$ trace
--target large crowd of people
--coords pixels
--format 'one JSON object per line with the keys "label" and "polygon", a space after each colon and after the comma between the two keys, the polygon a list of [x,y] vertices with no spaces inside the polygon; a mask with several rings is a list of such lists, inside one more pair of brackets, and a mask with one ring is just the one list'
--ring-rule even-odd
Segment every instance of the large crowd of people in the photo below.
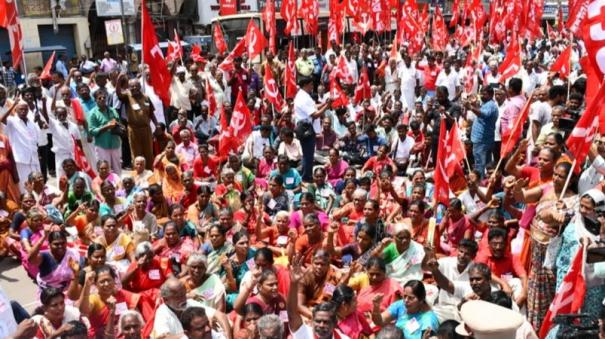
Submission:
{"label": "large crowd of people", "polygon": [[[164,105],[147,81],[150,73],[124,60],[115,61],[108,51],[99,61],[87,59],[70,69],[61,55],[48,77],[39,68],[27,75],[24,86],[0,86],[0,255],[18,261],[37,287],[38,307],[30,313],[0,290],[0,335],[15,338],[255,338],[269,339],[446,338],[538,338],[549,308],[571,268],[578,248],[595,249],[582,263],[586,276],[586,292],[580,310],[594,318],[591,338],[604,338],[605,267],[597,258],[605,230],[605,136],[596,137],[586,160],[575,172],[564,141],[585,109],[586,77],[578,59],[586,53],[582,42],[564,33],[534,41],[520,40],[523,63],[518,73],[502,82],[498,68],[505,56],[505,45],[481,41],[478,46],[461,45],[452,37],[443,52],[426,45],[419,54],[409,55],[406,40],[393,48],[388,38],[330,43],[329,48],[296,48],[297,91],[280,110],[267,99],[263,78],[269,69],[281,92],[289,63],[286,46],[275,55],[267,50],[258,64],[244,57],[234,57],[232,71],[218,67],[227,56],[209,53],[171,62],[170,105]],[[438,154],[444,142],[440,126],[459,134],[461,151],[466,155],[449,179],[448,203],[440,202],[434,177]],[[243,98],[254,130],[226,154],[221,149],[225,130],[238,114],[238,98]],[[572,46],[571,72],[564,77],[548,69],[566,47]],[[530,111],[522,133],[511,152],[501,152],[526,105]],[[356,88],[367,77],[371,94],[358,100]],[[574,326],[560,324],[545,331],[551,339]],[[340,84],[342,98],[334,95],[333,82]]]}

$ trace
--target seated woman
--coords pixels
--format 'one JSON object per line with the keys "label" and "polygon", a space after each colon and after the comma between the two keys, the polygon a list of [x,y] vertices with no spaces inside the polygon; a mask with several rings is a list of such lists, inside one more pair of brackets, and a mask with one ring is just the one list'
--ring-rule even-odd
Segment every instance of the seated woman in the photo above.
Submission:
{"label": "seated woman", "polygon": [[65,221],[65,226],[74,226],[77,231],[78,238],[76,242],[81,253],[86,251],[89,245],[93,242],[97,235],[95,228],[99,220],[99,210],[100,204],[98,200],[93,200],[89,202],[78,206],[77,210],[67,217]]}
{"label": "seated woman", "polygon": [[188,236],[181,237],[179,234],[179,229],[173,221],[169,221],[164,227],[164,236],[160,239],[154,242],[153,249],[155,254],[162,258],[169,259],[174,273],[177,277],[182,274],[184,267],[182,267],[187,261],[190,254],[195,251],[198,247],[195,246],[192,239]]}
{"label": "seated woman", "polygon": [[[412,190],[416,185],[420,185],[425,187],[425,195],[429,201],[427,201],[430,205],[432,201],[430,201],[434,195],[434,185],[426,181],[426,177],[423,170],[419,169],[419,170],[414,171],[411,181],[408,182],[405,188],[405,197],[412,197]],[[416,200],[413,197],[412,200]]]}
{"label": "seated woman", "polygon": [[152,171],[146,168],[146,159],[142,156],[136,156],[133,162],[133,167],[132,176],[134,180],[135,186],[140,189],[146,189],[151,183],[153,175]]}
{"label": "seated woman", "polygon": [[185,191],[185,189],[181,181],[181,172],[177,165],[170,163],[165,166],[164,172],[165,173],[161,182],[163,193],[165,198],[171,203],[175,203],[179,202]]}
{"label": "seated woman", "polygon": [[147,203],[147,195],[143,192],[136,192],[133,201],[134,208],[124,220],[124,224],[125,228],[132,232],[134,242],[139,243],[145,241],[153,241],[159,238],[160,234],[160,230],[157,223],[157,218],[150,212],[146,211]]}
{"label": "seated woman", "polygon": [[[335,210],[333,214],[333,219],[343,223],[349,229],[354,228],[355,224],[359,221],[365,216],[363,210],[367,199],[368,191],[359,188],[354,191],[353,196],[353,201],[348,203],[340,208]],[[348,234],[353,234],[352,230]]]}
{"label": "seated woman", "polygon": [[272,314],[284,316],[286,309],[286,301],[284,296],[279,293],[278,288],[278,281],[276,273],[272,270],[268,269],[263,270],[257,269],[250,280],[247,284],[243,286],[240,293],[234,303],[234,311],[241,315],[243,314],[243,308],[245,304],[255,303],[260,306],[264,314]]}
{"label": "seated woman", "polygon": [[373,173],[374,177],[378,177],[385,168],[389,168],[393,174],[397,172],[397,167],[393,160],[388,156],[388,145],[382,145],[378,147],[377,155],[371,157],[366,161],[361,170],[362,175],[369,171]]}
{"label": "seated woman", "polygon": [[371,327],[363,312],[358,308],[354,290],[350,287],[345,285],[340,285],[335,288],[332,297],[332,302],[336,307],[336,314],[338,321],[336,327],[351,339],[358,339],[371,336],[373,332]]}
{"label": "seated woman", "polygon": [[[267,248],[259,248],[256,253],[253,259],[254,267],[262,270],[269,269],[276,273],[278,280],[278,291],[283,295],[287,295],[288,288],[290,283],[288,270],[286,266],[283,266],[276,263],[272,252]],[[244,285],[249,284],[253,277],[253,272],[249,269],[244,275],[239,284],[240,293],[241,293]]]}
{"label": "seated woman", "polygon": [[[243,306],[242,315],[238,314],[234,323],[233,332],[235,338],[245,338],[258,339],[260,338],[259,331],[257,324],[258,320],[263,317],[264,313],[260,305],[255,303],[248,303]],[[281,322],[279,319],[276,320]]]}
{"label": "seated woman", "polygon": [[[113,321],[116,326],[118,319],[112,316],[114,312],[122,312],[136,309],[142,306],[140,302],[140,295],[129,292],[118,287],[115,283],[117,276],[115,272],[111,267],[105,265],[99,267],[95,270],[86,274],[85,282],[79,299],[76,304],[82,314],[88,317],[91,327],[89,332],[89,336],[96,337],[103,334],[110,321]],[[96,293],[91,293],[91,287],[96,286]]]}
{"label": "seated woman", "polygon": [[314,196],[317,206],[329,214],[334,206],[336,195],[333,188],[326,180],[326,173],[325,169],[321,167],[316,167],[313,172],[313,182],[307,186],[307,191]]}
{"label": "seated woman", "polygon": [[[373,306],[373,299],[376,295],[380,294],[384,295],[380,307],[381,313],[390,305],[403,297],[403,291],[399,282],[387,276],[386,263],[381,257],[371,257],[365,265],[365,274],[368,284],[360,289],[357,296],[357,309],[364,314],[372,312]],[[354,280],[359,280],[354,277],[349,284],[356,288]]]}
{"label": "seated woman", "polygon": [[66,324],[72,321],[80,321],[90,328],[89,320],[86,317],[82,316],[78,308],[70,305],[66,305],[64,296],[61,290],[53,287],[43,288],[40,297],[41,305],[34,316],[31,318],[37,326],[36,338],[60,338],[67,328]]}
{"label": "seated woman", "polygon": [[93,200],[93,194],[87,190],[86,182],[83,178],[77,177],[74,181],[73,185],[69,185],[69,189],[67,193],[62,195],[62,199],[59,203],[59,205],[62,205],[64,210],[63,215],[65,218],[75,211],[79,205],[86,203]]}
{"label": "seated woman", "polygon": [[205,183],[209,183],[216,182],[218,174],[220,164],[218,158],[209,154],[208,144],[202,144],[198,146],[199,156],[194,160],[193,167],[193,171],[195,179]]}
{"label": "seated woman", "polygon": [[8,243],[12,243],[13,241],[10,237],[10,226],[11,222],[14,218],[15,214],[19,209],[19,207],[15,201],[9,200],[4,192],[0,192],[0,258],[4,257],[9,255],[11,250],[9,247]]}
{"label": "seated woman", "polygon": [[193,223],[200,232],[206,229],[209,223],[218,220],[218,210],[219,210],[215,204],[211,202],[212,191],[209,186],[202,185],[197,188],[197,202],[191,205],[187,210],[187,219]]}
{"label": "seated woman", "polygon": [[[62,231],[55,231],[49,232],[45,230],[42,238],[34,244],[29,253],[28,260],[30,265],[37,267],[38,273],[36,280],[38,287],[41,289],[49,287],[53,287],[62,291],[66,290],[70,283],[74,278],[74,272],[71,266],[79,262],[79,256],[77,251],[73,249],[67,248],[66,232]],[[46,238],[48,238],[49,251],[39,252]]]}
{"label": "seated woman", "polygon": [[291,259],[296,254],[302,256],[303,260],[306,264],[310,264],[312,261],[313,255],[316,251],[325,247],[327,240],[326,236],[323,234],[318,216],[315,214],[309,214],[304,217],[303,223],[304,227],[304,233],[296,239],[295,231],[290,231],[289,234],[291,238],[290,245],[288,248],[288,255]]}
{"label": "seated woman", "polygon": [[243,190],[242,186],[237,182],[235,180],[235,173],[232,169],[224,167],[221,173],[221,181],[216,187],[213,197],[213,202],[222,207],[228,207],[232,210],[238,210],[241,206],[241,194]]}
{"label": "seated woman", "polygon": [[258,247],[262,247],[266,246],[278,256],[286,256],[286,248],[290,240],[288,233],[290,229],[289,227],[290,221],[290,213],[287,211],[279,211],[274,217],[271,227],[264,224],[262,224],[255,230]]}
{"label": "seated woman", "polygon": [[166,166],[170,164],[180,166],[180,162],[178,157],[176,153],[175,154],[176,144],[171,140],[166,143],[166,146],[163,152],[155,157],[153,165],[155,180],[156,183],[161,183],[163,180]]}
{"label": "seated woman", "polygon": [[190,221],[185,218],[185,209],[182,205],[178,204],[174,204],[169,207],[169,211],[170,221],[174,222],[177,228],[180,237],[189,237],[192,241],[195,248],[198,248],[200,244],[199,238],[197,236],[197,231],[195,225]]}
{"label": "seated woman", "polygon": [[278,155],[278,165],[277,169],[272,171],[270,175],[270,178],[278,175],[282,177],[284,183],[284,187],[291,201],[293,201],[296,194],[302,192],[302,178],[299,173],[296,169],[291,167],[287,156],[283,155]]}
{"label": "seated woman", "polygon": [[256,250],[250,247],[250,239],[248,233],[244,231],[240,231],[233,234],[232,241],[234,245],[234,253],[229,257],[224,257],[221,260],[221,264],[224,271],[225,272],[224,281],[227,288],[227,305],[229,309],[232,307],[240,289],[242,279],[246,273],[254,268],[254,258]]}
{"label": "seated woman", "polygon": [[225,287],[219,276],[215,274],[209,274],[207,271],[207,260],[205,256],[199,252],[193,252],[187,260],[187,275],[180,279],[183,283],[187,291],[187,298],[196,300],[209,307],[225,312],[225,300],[226,292]]}
{"label": "seated woman", "polygon": [[426,301],[426,291],[422,282],[418,280],[410,280],[404,286],[404,299],[397,301],[390,305],[386,311],[381,312],[381,302],[384,295],[379,294],[374,297],[374,302],[372,314],[372,319],[376,325],[383,326],[394,321],[396,326],[402,330],[405,338],[419,339],[423,338],[423,332],[428,329],[437,329],[439,325],[438,318]]}
{"label": "seated woman", "polygon": [[303,223],[305,218],[309,215],[314,215],[318,218],[320,225],[321,229],[324,230],[329,226],[329,218],[327,214],[316,206],[315,203],[314,196],[308,192],[301,193],[300,202],[300,209],[291,213],[290,222],[290,228],[294,228],[300,234],[304,234],[304,228]]}
{"label": "seated woman", "polygon": [[295,138],[293,130],[285,128],[280,131],[280,138],[281,142],[278,148],[278,157],[285,156],[288,160],[290,167],[294,168],[298,167],[302,158],[302,148],[299,140]]}
{"label": "seated woman", "polygon": [[21,240],[19,245],[21,263],[30,277],[30,278],[35,279],[39,271],[38,265],[31,263],[29,257],[34,248],[38,248],[38,251],[42,250],[45,251],[49,248],[47,238],[50,226],[44,226],[44,214],[36,207],[31,209],[27,213],[27,218],[24,222],[23,228],[19,232],[19,236]]}
{"label": "seated woman", "polygon": [[121,180],[119,175],[115,173],[111,172],[111,166],[107,160],[99,160],[97,163],[97,177],[94,178],[92,182],[92,189],[93,193],[99,197],[103,196],[102,193],[102,185],[104,181],[110,182],[114,187],[118,191],[121,187]]}
{"label": "seated woman", "polygon": [[[88,272],[93,272],[98,268],[106,264],[106,252],[105,247],[98,243],[93,242],[88,246],[85,258],[79,263],[70,262],[70,267],[74,273],[74,279],[72,279],[66,293],[67,297],[71,300],[74,301],[78,300],[85,282],[85,277]],[[118,278],[116,282],[119,286],[120,282]]]}
{"label": "seated woman", "polygon": [[285,191],[283,177],[281,176],[274,176],[269,179],[269,189],[262,194],[262,198],[263,208],[264,212],[271,216],[273,216],[280,211],[290,211],[290,199]]}
{"label": "seated woman", "polygon": [[117,218],[110,214],[108,214],[101,217],[101,226],[103,230],[103,234],[96,238],[94,241],[104,246],[106,250],[107,263],[115,265],[119,272],[124,272],[132,262],[136,261],[134,254],[134,244],[131,238],[123,231],[119,228]]}
{"label": "seated woman", "polygon": [[424,249],[420,244],[412,240],[412,231],[410,226],[405,224],[396,224],[393,231],[394,241],[385,246],[386,242],[382,242],[384,249],[381,255],[387,265],[387,276],[402,285],[411,280],[420,280],[423,276],[423,272],[421,266],[421,262],[424,256]]}
{"label": "seated woman", "polygon": [[450,200],[449,206],[439,226],[439,233],[441,233],[440,248],[437,250],[447,256],[452,256],[456,255],[459,242],[463,239],[473,239],[474,232],[474,228],[470,219],[462,212],[462,203],[459,199],[455,198]]}
{"label": "seated woman", "polygon": [[325,165],[325,170],[327,173],[327,180],[334,188],[340,180],[341,181],[345,173],[349,166],[348,163],[341,158],[339,150],[335,148],[329,149],[329,162]]}
{"label": "seated woman", "polygon": [[312,307],[331,299],[334,289],[340,282],[341,276],[337,269],[330,265],[330,256],[328,252],[322,249],[315,251],[312,258],[311,265],[300,282],[300,289],[298,295],[298,309],[300,314],[308,319],[312,319]]}
{"label": "seated woman", "polygon": [[136,261],[133,261],[121,278],[122,287],[131,292],[140,293],[155,289],[157,294],[160,287],[166,279],[173,276],[172,269],[168,259],[154,255],[151,243],[145,241],[138,244],[135,250],[135,257]]}
{"label": "seated woman", "polygon": [[349,178],[342,182],[342,189],[339,195],[336,196],[335,204],[333,210],[344,206],[348,204],[353,202],[353,195],[358,186],[357,180],[353,178]]}
{"label": "seated woman", "polygon": [[149,194],[149,200],[147,204],[146,211],[152,213],[156,218],[158,225],[163,225],[169,221],[169,207],[170,205],[167,200],[164,196],[162,188],[159,184],[151,184],[148,190]]}
{"label": "seated woman", "polygon": [[101,195],[103,199],[103,203],[101,203],[99,210],[99,216],[110,215],[118,215],[122,213],[127,211],[128,206],[125,199],[116,196],[116,190],[113,184],[110,181],[106,180],[101,183]]}
{"label": "seated woman", "polygon": [[249,240],[254,244],[256,243],[255,232],[257,225],[268,224],[271,222],[270,216],[264,212],[260,196],[257,200],[253,194],[246,193],[242,193],[242,198],[243,202],[242,207],[233,214],[233,221],[236,223],[237,227],[232,227],[228,233],[229,236],[238,229],[246,230],[253,237]]}
{"label": "seated woman", "polygon": [[259,162],[257,166],[256,173],[256,183],[261,187],[266,187],[267,180],[268,180],[271,172],[277,169],[276,152],[271,146],[266,146],[263,151],[263,158]]}
{"label": "seated woman", "polygon": [[374,226],[364,223],[357,232],[356,241],[339,247],[335,246],[335,233],[338,232],[339,226],[338,222],[333,222],[328,231],[326,250],[334,257],[341,258],[343,262],[349,263],[356,260],[360,265],[364,265],[373,254],[375,245],[374,239],[376,238],[376,229]]}
{"label": "seated woman", "polygon": [[51,186],[47,183],[45,183],[44,177],[41,172],[36,171],[29,174],[26,186],[26,190],[34,195],[36,201],[38,205],[43,206],[53,203],[57,197],[60,197],[60,192],[56,188]]}
{"label": "seated woman", "polygon": [[420,200],[415,200],[410,203],[408,210],[408,218],[403,219],[402,223],[409,225],[411,230],[412,238],[414,241],[423,246],[433,245],[436,248],[440,248],[440,236],[438,227],[434,227],[431,235],[431,231],[430,220],[425,217],[425,203]]}
{"label": "seated woman", "polygon": [[233,252],[233,245],[226,240],[226,236],[227,230],[220,226],[215,224],[209,228],[208,233],[209,242],[204,243],[201,248],[202,253],[207,256],[208,262],[208,273],[215,274],[221,273],[221,265],[220,258],[223,256],[230,256]]}

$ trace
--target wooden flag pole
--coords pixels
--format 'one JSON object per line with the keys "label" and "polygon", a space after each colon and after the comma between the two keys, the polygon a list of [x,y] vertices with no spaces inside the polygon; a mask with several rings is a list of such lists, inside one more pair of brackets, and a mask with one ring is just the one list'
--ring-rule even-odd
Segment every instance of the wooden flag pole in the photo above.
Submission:
{"label": "wooden flag pole", "polygon": [[572,163],[572,165],[567,177],[562,191],[560,195],[559,200],[563,199],[564,196],[568,187],[572,176],[574,172],[574,169],[576,165],[577,161],[577,159],[574,159]]}

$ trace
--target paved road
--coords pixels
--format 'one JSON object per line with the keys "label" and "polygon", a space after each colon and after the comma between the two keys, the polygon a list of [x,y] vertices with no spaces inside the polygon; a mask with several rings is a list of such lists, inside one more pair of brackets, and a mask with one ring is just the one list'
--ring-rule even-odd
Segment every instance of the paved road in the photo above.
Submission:
{"label": "paved road", "polygon": [[17,301],[23,306],[25,307],[28,312],[32,313],[38,304],[37,301],[37,287],[35,284],[27,275],[19,260],[12,258],[5,258],[0,261],[0,285],[7,294],[10,299]]}

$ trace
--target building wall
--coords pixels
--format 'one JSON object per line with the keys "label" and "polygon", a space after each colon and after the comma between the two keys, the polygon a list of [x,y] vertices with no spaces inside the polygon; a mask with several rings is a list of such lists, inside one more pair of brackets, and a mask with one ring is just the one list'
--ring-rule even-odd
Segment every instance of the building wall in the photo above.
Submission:
{"label": "building wall", "polygon": [[[90,40],[90,36],[87,17],[79,16],[74,17],[63,17],[58,20],[59,25],[73,25],[74,37],[73,37],[76,48],[77,55],[87,54],[87,48],[86,43]],[[40,40],[38,25],[53,25],[52,18],[45,18],[23,17],[20,20],[22,28],[24,48],[39,47],[44,46]],[[43,66],[42,53],[27,53],[25,57],[27,68],[30,69],[35,66]]]}

